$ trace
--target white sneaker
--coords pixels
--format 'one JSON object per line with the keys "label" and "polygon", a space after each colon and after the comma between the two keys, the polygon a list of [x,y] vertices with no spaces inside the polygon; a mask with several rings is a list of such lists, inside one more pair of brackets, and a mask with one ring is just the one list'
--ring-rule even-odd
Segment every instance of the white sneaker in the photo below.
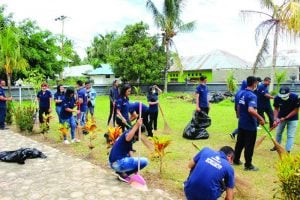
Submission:
{"label": "white sneaker", "polygon": [[63,140],[65,141],[62,143],[66,144],[70,144],[71,143],[67,140]]}
{"label": "white sneaker", "polygon": [[79,143],[81,141],[79,139],[75,138],[71,140],[71,143]]}

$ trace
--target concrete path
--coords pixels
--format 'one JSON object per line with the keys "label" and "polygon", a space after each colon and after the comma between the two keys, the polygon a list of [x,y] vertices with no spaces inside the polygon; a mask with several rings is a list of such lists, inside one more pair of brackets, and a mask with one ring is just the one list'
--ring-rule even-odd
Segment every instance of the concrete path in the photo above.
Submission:
{"label": "concrete path", "polygon": [[113,200],[117,199],[128,200],[158,200],[173,199],[163,191],[158,189],[150,189],[146,192],[140,191],[123,182],[118,181],[116,177],[109,171],[104,170],[100,167],[83,160],[70,156],[58,150],[32,140],[19,134],[13,132],[9,130],[0,130],[0,151],[16,150],[21,147],[36,148],[44,153],[48,157],[45,159],[27,159],[24,165],[13,163],[0,162],[0,200],[57,200],[79,199],[82,200]]}

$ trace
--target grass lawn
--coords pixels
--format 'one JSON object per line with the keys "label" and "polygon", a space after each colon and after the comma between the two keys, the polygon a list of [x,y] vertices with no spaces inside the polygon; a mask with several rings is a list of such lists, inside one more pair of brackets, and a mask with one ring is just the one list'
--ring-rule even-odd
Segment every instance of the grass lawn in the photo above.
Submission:
{"label": "grass lawn", "polygon": [[[167,191],[173,195],[175,199],[184,199],[183,188],[183,184],[189,172],[187,166],[188,161],[198,152],[192,145],[192,141],[200,147],[207,146],[218,150],[221,146],[228,145],[234,148],[235,142],[229,137],[229,133],[237,127],[237,121],[234,111],[232,101],[226,100],[218,104],[212,104],[209,114],[212,120],[212,125],[207,129],[210,135],[209,139],[203,140],[187,140],[182,137],[183,130],[187,124],[191,119],[192,113],[195,107],[191,100],[192,95],[181,93],[173,93],[165,95],[163,94],[159,96],[160,103],[169,125],[173,131],[170,135],[165,135],[172,140],[171,145],[165,150],[170,153],[165,155],[162,175],[159,172],[159,164],[158,160],[151,160],[149,165],[141,172],[150,187],[161,188]],[[258,172],[243,172],[243,166],[234,166],[236,176],[247,182],[249,186],[246,191],[242,192],[235,190],[235,199],[272,199],[275,190],[278,186],[275,165],[278,160],[278,156],[276,152],[268,151],[273,145],[270,139],[266,138],[264,142],[255,150],[252,163],[260,169]],[[108,130],[106,125],[109,109],[109,101],[108,96],[97,96],[96,108],[97,136],[95,141],[96,147],[91,155],[87,145],[89,135],[79,144],[73,144],[68,146],[63,144],[58,129],[58,125],[56,113],[53,113],[54,119],[51,121],[49,133],[46,140],[40,135],[35,135],[31,136],[40,141],[45,142],[55,147],[60,149],[87,159],[108,169],[107,162],[108,158],[105,140],[103,134]],[[300,140],[299,131],[297,131],[294,145],[291,154],[300,153]],[[154,135],[163,135],[164,121],[159,113],[158,131],[154,132]],[[130,102],[141,101],[147,104],[146,97],[136,96],[130,96]],[[142,151],[142,156],[148,156],[149,152],[144,146],[140,147],[138,143],[135,148]],[[258,138],[265,134],[264,130],[258,130]],[[240,161],[244,162],[243,153]],[[284,145],[285,143],[286,134],[284,134]]]}

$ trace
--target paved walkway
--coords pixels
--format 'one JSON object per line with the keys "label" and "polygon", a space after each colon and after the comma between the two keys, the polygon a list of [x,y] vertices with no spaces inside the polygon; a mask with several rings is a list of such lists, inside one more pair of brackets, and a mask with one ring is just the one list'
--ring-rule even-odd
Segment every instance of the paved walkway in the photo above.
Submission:
{"label": "paved walkway", "polygon": [[70,156],[58,150],[35,141],[9,130],[0,130],[0,151],[15,150],[22,147],[36,148],[47,155],[47,159],[27,159],[24,165],[13,163],[0,162],[0,200],[33,200],[37,199],[48,200],[66,200],[70,199],[91,200],[113,200],[117,199],[128,200],[158,200],[173,199],[163,191],[158,189],[150,189],[145,192],[135,189],[128,185],[117,180],[115,176],[109,171],[104,170],[100,167],[83,160]]}

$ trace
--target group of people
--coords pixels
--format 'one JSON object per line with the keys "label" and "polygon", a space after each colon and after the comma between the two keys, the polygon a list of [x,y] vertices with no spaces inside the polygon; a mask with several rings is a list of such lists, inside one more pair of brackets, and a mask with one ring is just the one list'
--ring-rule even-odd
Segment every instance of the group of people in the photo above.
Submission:
{"label": "group of people", "polygon": [[[81,141],[76,137],[75,133],[77,124],[83,127],[86,124],[88,113],[94,121],[94,112],[96,96],[96,92],[91,86],[90,82],[83,83],[80,79],[76,83],[76,94],[74,89],[70,87],[65,90],[64,85],[58,85],[57,90],[54,95],[55,109],[60,123],[62,124],[67,123],[70,128],[71,138],[71,143],[77,142]],[[44,123],[48,124],[50,122],[44,121],[45,116],[49,115],[52,111],[52,94],[48,87],[48,84],[44,83],[41,86],[41,90],[37,94],[37,98],[39,109],[39,120],[41,124]],[[64,135],[64,144],[70,144],[68,138]],[[73,113],[76,113],[77,119],[74,118]],[[86,130],[82,130],[82,134],[86,134]],[[50,118],[45,118],[48,120]]]}

